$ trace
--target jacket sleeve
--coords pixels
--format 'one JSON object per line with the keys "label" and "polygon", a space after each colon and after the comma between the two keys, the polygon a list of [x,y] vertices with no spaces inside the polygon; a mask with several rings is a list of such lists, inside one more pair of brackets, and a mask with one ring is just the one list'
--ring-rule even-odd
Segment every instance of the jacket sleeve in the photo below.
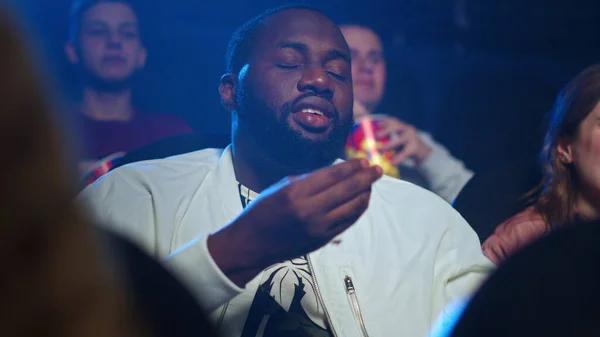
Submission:
{"label": "jacket sleeve", "polygon": [[162,261],[164,266],[181,282],[192,292],[205,312],[210,313],[243,291],[227,278],[212,259],[206,244],[207,235],[196,239],[173,253],[159,249],[157,221],[154,216],[155,212],[151,194],[144,188],[144,184],[136,182],[128,176],[128,167],[113,171],[85,189],[79,196],[79,201],[84,203],[94,221],[102,226],[127,238],[138,245],[147,253],[157,259]]}
{"label": "jacket sleeve", "polygon": [[432,322],[436,322],[434,329],[446,329],[453,324],[470,298],[477,290],[490,273],[495,269],[495,265],[483,255],[477,235],[460,215],[455,211],[451,225],[447,229],[439,243],[436,257],[434,285],[434,299],[432,317]]}
{"label": "jacket sleeve", "polygon": [[180,281],[193,291],[194,295],[197,297],[202,308],[206,313],[211,313],[239,294],[243,292],[243,289],[234,284],[220,269],[211,256],[207,246],[207,240],[208,236],[203,236],[192,241],[185,246],[163,259],[167,266],[175,275],[179,276]]}
{"label": "jacket sleeve", "polygon": [[429,184],[432,191],[440,196],[447,201],[451,202],[456,198],[463,187],[473,177],[473,172],[466,168],[463,162],[453,157],[445,147],[434,141],[432,137],[427,133],[423,132],[419,132],[419,138],[427,145],[431,148],[431,154],[418,168],[419,172],[423,175]]}
{"label": "jacket sleeve", "polygon": [[543,217],[536,212],[534,208],[531,206],[505,221],[496,228],[494,233],[482,244],[482,248],[485,255],[497,265],[505,261],[508,257],[524,247],[547,233],[548,227]]}

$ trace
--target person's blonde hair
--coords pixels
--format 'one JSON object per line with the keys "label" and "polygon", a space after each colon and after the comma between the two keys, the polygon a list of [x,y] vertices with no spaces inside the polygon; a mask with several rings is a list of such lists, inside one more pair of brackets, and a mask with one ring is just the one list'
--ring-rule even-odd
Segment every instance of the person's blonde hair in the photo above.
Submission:
{"label": "person's blonde hair", "polygon": [[47,100],[46,94],[22,42],[5,12],[0,12],[0,107],[0,154],[3,158],[0,167],[0,255],[3,261],[0,279],[0,335],[4,337],[21,336],[142,336],[142,330],[132,306],[127,300],[123,284],[113,271],[91,225],[75,204],[77,189],[67,158]]}

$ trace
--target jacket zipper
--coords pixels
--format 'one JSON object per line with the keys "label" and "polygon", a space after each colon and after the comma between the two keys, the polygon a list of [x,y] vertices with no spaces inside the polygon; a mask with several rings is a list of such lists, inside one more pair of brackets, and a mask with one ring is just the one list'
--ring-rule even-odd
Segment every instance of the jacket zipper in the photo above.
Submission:
{"label": "jacket zipper", "polygon": [[227,310],[228,308],[229,302],[230,301],[226,302],[221,311],[218,321],[216,325],[216,330],[219,331],[223,322]]}
{"label": "jacket zipper", "polygon": [[349,301],[355,318],[360,328],[361,332],[361,336],[365,337],[369,336],[363,319],[361,311],[356,294],[356,291],[353,284],[352,280],[350,276],[346,275],[344,279],[344,283]]}
{"label": "jacket zipper", "polygon": [[310,271],[311,271],[314,283],[315,291],[317,298],[317,299],[322,306],[327,320],[332,333],[334,337],[338,337],[338,336],[334,328],[333,323],[322,298],[319,288],[317,280],[312,263],[311,259],[308,254],[307,256],[306,254],[306,259],[307,259]]}

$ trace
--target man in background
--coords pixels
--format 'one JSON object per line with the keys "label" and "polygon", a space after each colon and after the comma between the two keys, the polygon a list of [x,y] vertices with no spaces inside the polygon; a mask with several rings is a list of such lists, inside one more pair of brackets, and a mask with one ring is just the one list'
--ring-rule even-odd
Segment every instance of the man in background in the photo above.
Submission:
{"label": "man in background", "polygon": [[136,12],[130,0],[76,0],[72,7],[70,25],[70,38],[65,47],[66,56],[70,62],[78,68],[83,86],[81,100],[76,109],[76,122],[77,134],[83,142],[80,146],[80,172],[89,183],[108,171],[120,157],[129,151],[156,140],[174,135],[192,132],[191,128],[182,120],[174,116],[166,115],[150,115],[136,109],[132,102],[132,82],[136,73],[145,67],[148,53],[141,37],[140,23]]}
{"label": "man in background", "polygon": [[335,22],[313,7],[287,7],[270,10],[246,22],[231,36],[226,59],[226,73],[221,78],[219,89],[222,103],[232,116],[232,145],[223,150],[211,149],[120,167],[86,188],[81,195],[98,221],[137,243],[153,256],[162,260],[195,293],[201,305],[217,325],[220,335],[233,337],[278,336],[425,336],[436,317],[448,315],[448,305],[470,295],[488,273],[491,263],[483,256],[476,234],[448,203],[417,186],[383,175],[382,169],[363,160],[336,161],[353,126],[351,52]]}

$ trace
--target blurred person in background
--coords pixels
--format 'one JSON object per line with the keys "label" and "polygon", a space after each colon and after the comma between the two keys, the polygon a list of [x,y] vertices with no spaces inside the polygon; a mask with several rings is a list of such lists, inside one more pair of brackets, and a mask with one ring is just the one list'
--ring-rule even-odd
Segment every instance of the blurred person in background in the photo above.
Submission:
{"label": "blurred person in background", "polygon": [[31,336],[147,336],[126,295],[124,283],[119,280],[109,264],[94,230],[83,214],[75,206],[73,201],[77,191],[62,142],[58,135],[45,93],[34,71],[34,67],[5,12],[2,10],[0,24],[0,43],[3,47],[0,56],[0,99],[3,108],[0,117],[0,144],[4,158],[0,171],[0,203],[2,207],[0,214],[0,255],[4,257],[2,275],[0,279],[0,335],[4,337]]}
{"label": "blurred person in background", "polygon": [[498,265],[515,252],[535,240],[556,229],[576,221],[598,219],[600,211],[600,66],[596,65],[586,69],[568,83],[558,96],[549,118],[550,122],[539,158],[543,177],[538,188],[532,192],[536,197],[532,205],[499,225],[492,236],[485,241],[482,246],[485,255]]}
{"label": "blurred person in background", "polygon": [[132,87],[134,76],[145,67],[148,53],[142,39],[141,24],[132,2],[128,0],[77,0],[72,4],[70,24],[70,38],[65,47],[66,57],[78,69],[83,85],[81,100],[76,109],[77,119],[75,125],[78,135],[82,139],[80,171],[88,184],[110,169],[119,158],[129,151],[156,140],[175,135],[192,132],[191,128],[178,117],[162,114],[148,114],[135,108],[132,102]]}
{"label": "blurred person in background", "polygon": [[600,328],[598,324],[600,295],[600,246],[596,243],[600,235],[600,220],[573,223],[566,227],[555,231],[517,252],[507,261],[500,266],[466,305],[456,312],[455,323],[438,324],[429,337],[528,337],[535,336],[554,337],[577,336],[600,336]]}
{"label": "blurred person in background", "polygon": [[[474,174],[466,168],[462,162],[452,156],[447,149],[437,142],[427,133],[419,130],[395,117],[390,115],[382,122],[383,126],[378,137],[382,138],[397,134],[380,150],[392,150],[396,152],[392,163],[400,168],[400,178],[428,188],[451,203],[463,187]],[[380,104],[385,93],[388,74],[383,43],[379,35],[370,28],[356,24],[341,24],[340,28],[351,50],[352,58],[352,69],[354,93],[354,117],[358,119],[374,114],[386,114],[386,111],[380,111]]]}
{"label": "blurred person in background", "polygon": [[35,72],[35,66],[15,32],[15,27],[2,10],[0,22],[0,43],[3,47],[0,53],[0,99],[3,109],[0,119],[0,145],[5,159],[0,169],[1,202],[0,223],[0,254],[4,257],[3,272],[0,278],[0,337],[36,336],[141,337],[212,336],[212,330],[194,299],[180,284],[155,261],[126,240],[94,226],[74,200],[78,190],[74,177],[75,165],[67,154],[64,135],[60,136],[56,114],[49,101],[45,86]]}

